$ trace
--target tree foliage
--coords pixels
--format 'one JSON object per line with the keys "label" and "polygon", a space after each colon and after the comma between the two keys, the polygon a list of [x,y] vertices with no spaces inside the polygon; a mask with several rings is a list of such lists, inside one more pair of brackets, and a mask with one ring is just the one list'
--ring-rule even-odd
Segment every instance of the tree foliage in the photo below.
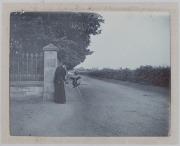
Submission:
{"label": "tree foliage", "polygon": [[29,52],[34,52],[38,53],[43,51],[43,47],[49,44],[53,44],[59,48],[58,55],[59,60],[68,66],[68,69],[71,69],[85,60],[86,56],[92,54],[91,50],[87,49],[90,44],[90,35],[96,35],[101,33],[100,27],[104,20],[100,14],[94,13],[86,13],[78,12],[74,13],[68,12],[55,13],[37,12],[26,12],[24,13],[16,12],[11,13],[10,42],[10,50],[12,54],[18,54],[24,52],[24,53]]}

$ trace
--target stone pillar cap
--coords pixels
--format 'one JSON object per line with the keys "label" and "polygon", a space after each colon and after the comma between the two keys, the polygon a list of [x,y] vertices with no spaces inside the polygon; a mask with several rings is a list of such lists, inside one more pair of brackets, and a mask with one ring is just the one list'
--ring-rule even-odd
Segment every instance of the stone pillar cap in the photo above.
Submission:
{"label": "stone pillar cap", "polygon": [[52,44],[50,44],[48,45],[44,47],[43,46],[43,51],[58,51],[58,48]]}

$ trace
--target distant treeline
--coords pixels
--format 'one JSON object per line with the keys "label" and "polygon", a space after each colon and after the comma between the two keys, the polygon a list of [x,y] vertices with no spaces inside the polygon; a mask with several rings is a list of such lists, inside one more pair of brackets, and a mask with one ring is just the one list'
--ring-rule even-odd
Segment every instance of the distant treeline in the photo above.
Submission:
{"label": "distant treeline", "polygon": [[125,81],[129,81],[138,83],[143,84],[152,85],[164,87],[170,87],[170,67],[160,67],[146,66],[142,66],[134,70],[128,69],[113,69],[105,68],[101,70],[96,69],[80,71],[80,74],[82,74],[95,77],[110,79],[120,80]]}

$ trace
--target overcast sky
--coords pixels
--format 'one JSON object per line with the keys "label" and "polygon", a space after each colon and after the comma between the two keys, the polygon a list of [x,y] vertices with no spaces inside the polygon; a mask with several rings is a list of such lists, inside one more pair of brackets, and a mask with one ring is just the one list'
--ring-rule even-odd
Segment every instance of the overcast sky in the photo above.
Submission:
{"label": "overcast sky", "polygon": [[166,12],[97,12],[105,18],[105,23],[101,25],[102,30],[101,34],[95,36],[91,36],[91,43],[89,47],[94,53],[87,57],[85,61],[76,67],[92,68],[96,67],[100,68],[112,68],[116,69],[121,67],[124,68],[129,68],[134,69],[142,65],[163,66],[170,66],[170,31],[169,14]]}

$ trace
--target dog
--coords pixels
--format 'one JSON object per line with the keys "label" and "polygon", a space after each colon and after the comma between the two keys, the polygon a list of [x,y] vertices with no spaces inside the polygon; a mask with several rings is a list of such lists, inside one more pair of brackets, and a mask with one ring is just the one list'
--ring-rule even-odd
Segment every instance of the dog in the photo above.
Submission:
{"label": "dog", "polygon": [[77,77],[70,77],[71,80],[72,78],[72,82],[73,88],[74,88],[80,85],[80,81],[78,84],[78,80],[82,77],[79,76]]}

